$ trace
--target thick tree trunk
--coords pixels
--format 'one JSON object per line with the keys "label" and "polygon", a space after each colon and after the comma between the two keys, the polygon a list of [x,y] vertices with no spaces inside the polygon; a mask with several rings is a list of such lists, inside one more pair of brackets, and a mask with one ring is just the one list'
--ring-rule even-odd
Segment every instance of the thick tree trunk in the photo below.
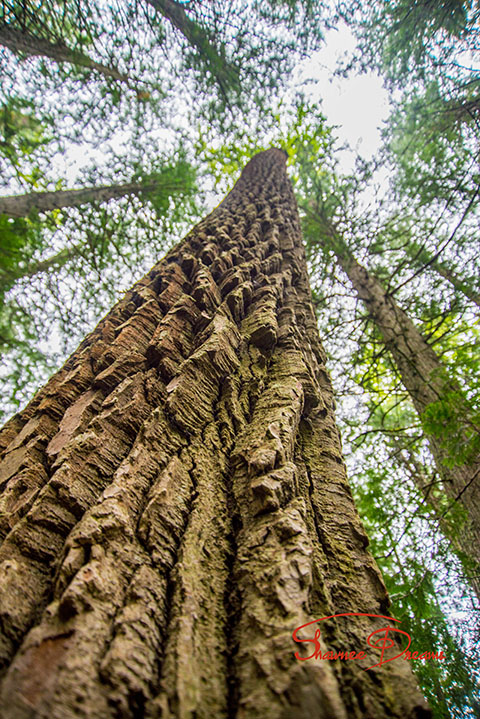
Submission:
{"label": "thick tree trunk", "polygon": [[45,39],[22,31],[5,24],[0,30],[0,44],[6,47],[17,54],[23,54],[29,56],[39,56],[48,57],[58,63],[66,62],[93,70],[108,78],[123,82],[128,82],[128,76],[120,72],[117,68],[104,65],[93,60],[81,52],[70,49],[62,42],[51,42]]}
{"label": "thick tree trunk", "polygon": [[26,217],[33,211],[50,211],[64,207],[77,207],[92,202],[104,202],[130,194],[138,194],[149,191],[156,185],[152,184],[131,183],[115,185],[85,188],[74,190],[36,192],[20,195],[0,197],[0,213],[15,217]]}
{"label": "thick tree trunk", "polygon": [[[351,282],[358,296],[364,303],[372,319],[380,331],[385,345],[391,354],[407,391],[418,413],[421,417],[429,407],[453,393],[457,399],[461,397],[460,389],[447,376],[445,369],[434,351],[407,315],[387,292],[376,278],[357,262],[346,245],[331,226],[327,231],[329,236],[329,245],[335,252],[338,260]],[[480,599],[480,460],[477,456],[471,462],[460,464],[452,462],[451,437],[457,437],[466,442],[462,428],[467,420],[467,412],[463,413],[461,404],[454,409],[455,420],[445,427],[441,437],[427,433],[429,445],[451,507],[457,503],[464,509],[465,523],[461,530],[458,521],[454,533],[454,541],[458,551],[467,558],[466,569],[475,592]],[[440,516],[442,527],[446,526],[444,517]],[[435,500],[431,501],[435,509]]]}
{"label": "thick tree trunk", "polygon": [[[346,612],[385,614],[389,601],[351,497],[333,413],[334,402],[313,312],[294,196],[285,171],[285,153],[274,148],[254,157],[225,201],[128,292],[21,414],[12,419],[0,433],[1,463],[0,631],[2,719],[34,718],[55,719],[130,717],[226,718],[382,718],[431,716],[403,659],[364,671],[380,659],[375,649],[362,661],[296,660],[292,630],[313,619]],[[341,651],[366,649],[366,636],[389,622],[365,615],[328,620],[321,632],[326,648]]]}

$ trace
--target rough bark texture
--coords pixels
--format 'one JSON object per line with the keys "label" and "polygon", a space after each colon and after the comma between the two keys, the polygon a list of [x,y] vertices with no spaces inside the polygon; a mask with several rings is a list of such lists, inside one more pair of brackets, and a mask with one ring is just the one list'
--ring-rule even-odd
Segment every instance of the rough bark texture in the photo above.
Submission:
{"label": "rough bark texture", "polygon": [[128,76],[119,72],[117,68],[104,65],[93,60],[81,52],[70,49],[63,42],[51,42],[43,38],[23,32],[5,24],[0,30],[0,44],[8,48],[15,53],[30,56],[41,56],[50,58],[58,63],[67,62],[96,71],[108,78],[124,82],[128,82]]}
{"label": "rough bark texture", "polygon": [[[294,196],[285,171],[285,153],[273,149],[254,157],[225,201],[129,291],[22,413],[11,420],[0,435],[4,456],[1,470],[0,631],[2,719],[62,719],[127,717],[319,719],[430,717],[407,662],[400,660],[364,672],[379,659],[377,650],[358,662],[298,661],[291,631],[312,619],[345,612],[385,613],[389,601],[379,571],[366,548],[368,541],[355,509],[346,477],[333,411],[334,402],[313,312]],[[350,617],[327,621],[321,636],[327,649],[366,650],[366,636],[388,622],[370,617]]]}
{"label": "rough bark texture", "polygon": [[33,211],[50,211],[64,207],[77,207],[90,202],[106,202],[112,199],[148,191],[154,188],[155,184],[123,183],[125,184],[84,188],[73,190],[64,190],[26,193],[22,195],[6,196],[0,197],[0,213],[6,214],[12,217],[22,217],[27,216]]}
{"label": "rough bark texture", "polygon": [[[447,377],[439,358],[407,315],[386,291],[378,280],[356,261],[343,244],[341,251],[337,242],[337,258],[382,335],[385,345],[393,357],[405,387],[420,417],[432,405],[454,391],[461,395],[459,389]],[[471,583],[478,597],[480,597],[480,461],[478,457],[470,463],[451,466],[451,451],[442,439],[429,433],[428,441],[447,496],[452,503],[460,503],[466,514],[465,525],[456,534],[454,541],[460,553],[471,559],[473,565],[467,569]],[[461,436],[463,417],[459,408],[455,425],[445,431]]]}

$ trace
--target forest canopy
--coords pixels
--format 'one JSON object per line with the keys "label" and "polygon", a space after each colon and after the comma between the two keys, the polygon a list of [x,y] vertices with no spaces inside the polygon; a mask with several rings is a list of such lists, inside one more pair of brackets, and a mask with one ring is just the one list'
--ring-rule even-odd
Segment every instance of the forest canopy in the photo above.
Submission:
{"label": "forest canopy", "polygon": [[[480,11],[478,3],[453,0],[318,3],[313,0],[143,0],[110,2],[2,0],[0,7],[0,285],[1,409],[4,421],[21,408],[133,282],[138,279],[223,197],[244,165],[256,152],[274,146],[285,149],[299,209],[319,327],[335,389],[345,454],[355,499],[391,596],[392,611],[425,646],[443,648],[447,662],[412,662],[435,717],[475,717],[480,710],[480,661],[474,650],[480,631],[480,506],[477,502],[480,467],[479,284],[480,154]],[[381,77],[390,108],[377,152],[365,155],[345,145],[337,128],[328,121],[328,108],[313,98],[323,92],[314,81],[320,51],[336,33],[347,30],[353,41],[331,78]],[[312,80],[300,81],[300,70],[307,68]]]}

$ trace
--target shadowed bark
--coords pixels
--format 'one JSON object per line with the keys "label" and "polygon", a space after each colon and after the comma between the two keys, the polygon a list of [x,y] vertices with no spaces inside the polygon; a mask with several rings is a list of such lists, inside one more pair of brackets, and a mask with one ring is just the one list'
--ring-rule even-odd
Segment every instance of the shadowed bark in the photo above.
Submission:
{"label": "shadowed bark", "polygon": [[115,67],[107,66],[93,60],[82,52],[70,49],[63,42],[53,42],[19,30],[5,24],[0,30],[0,44],[6,47],[15,53],[30,56],[39,56],[48,57],[58,63],[66,62],[93,70],[108,78],[123,82],[128,82],[128,75],[123,74]]}
{"label": "shadowed bark", "polygon": [[[457,503],[463,508],[465,515],[464,527],[457,523],[453,531],[454,544],[462,557],[467,558],[466,569],[473,589],[480,599],[480,460],[477,455],[462,463],[452,461],[451,437],[457,437],[459,447],[468,441],[464,428],[478,433],[478,428],[468,426],[468,408],[460,389],[454,381],[448,377],[444,367],[435,352],[407,315],[387,292],[378,279],[355,259],[346,244],[331,225],[324,223],[323,227],[329,247],[334,251],[339,262],[359,297],[364,303],[372,320],[379,329],[386,347],[391,354],[406,389],[420,417],[430,408],[443,399],[453,395],[458,405],[454,407],[453,416],[446,420],[441,436],[425,431],[450,507]],[[445,524],[444,510],[440,509],[434,497],[430,496],[429,500],[438,514],[447,535],[452,536],[452,528]],[[425,495],[425,488],[419,483],[419,488]],[[418,479],[418,474],[414,472],[413,477]]]}
{"label": "shadowed bark", "polygon": [[[430,717],[407,661],[400,660],[364,671],[379,660],[379,650],[369,649],[365,660],[345,661],[296,660],[292,630],[313,619],[348,612],[386,614],[388,599],[379,571],[366,548],[368,540],[355,509],[346,477],[333,411],[334,401],[313,311],[296,206],[281,150],[271,149],[252,159],[227,199],[127,293],[21,414],[12,419],[0,433],[3,461],[0,465],[0,631],[2,719],[35,718],[54,719],[130,717],[306,719],[385,719]],[[332,619],[322,625],[322,647],[337,651],[366,650],[366,636],[387,624],[385,619],[363,616]]]}

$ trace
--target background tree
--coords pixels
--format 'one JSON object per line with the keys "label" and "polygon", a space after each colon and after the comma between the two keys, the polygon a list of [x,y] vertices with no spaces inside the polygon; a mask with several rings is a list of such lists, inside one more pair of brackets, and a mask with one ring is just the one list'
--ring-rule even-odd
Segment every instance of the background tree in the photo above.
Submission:
{"label": "background tree", "polygon": [[[364,414],[356,420],[356,436],[357,474],[351,474],[356,502],[372,542],[372,552],[382,568],[395,614],[423,646],[445,646],[446,661],[435,664],[412,660],[412,665],[435,716],[443,718],[473,716],[478,712],[478,658],[475,650],[477,633],[473,627],[467,628],[468,602],[461,598],[462,592],[460,583],[451,579],[462,572],[448,542],[442,537],[435,514],[418,488],[423,480],[424,486],[435,487],[436,474],[425,476],[430,466],[419,441],[413,442],[412,432],[395,434],[399,423],[393,419],[379,424],[376,432],[365,432]],[[460,620],[455,628],[450,616],[447,621],[445,615],[446,597],[450,606],[457,606]],[[375,424],[370,420],[367,426]]]}
{"label": "background tree", "polygon": [[[369,317],[374,323],[386,348],[393,358],[397,371],[420,417],[441,477],[445,492],[452,506],[458,502],[463,508],[468,518],[462,531],[457,527],[457,540],[463,555],[470,557],[473,563],[472,584],[480,596],[480,568],[478,561],[480,554],[480,518],[476,516],[476,507],[480,505],[478,494],[480,479],[478,421],[475,411],[460,388],[449,375],[436,353],[404,311],[382,285],[378,279],[357,261],[333,222],[324,212],[324,208],[311,203],[308,209],[311,231],[316,226],[317,242],[324,243],[329,250],[333,251],[339,263],[349,278],[355,291],[366,307]],[[437,492],[431,492],[429,499],[432,504],[436,504]],[[440,517],[445,510],[445,503],[440,503],[438,508]]]}

